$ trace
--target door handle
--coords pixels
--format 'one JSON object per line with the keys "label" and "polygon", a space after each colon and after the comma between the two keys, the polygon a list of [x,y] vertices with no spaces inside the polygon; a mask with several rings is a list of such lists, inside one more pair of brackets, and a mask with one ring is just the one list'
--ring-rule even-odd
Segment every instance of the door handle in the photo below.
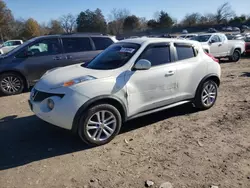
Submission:
{"label": "door handle", "polygon": [[62,58],[63,57],[55,56],[57,57],[53,57],[53,60],[61,60]]}
{"label": "door handle", "polygon": [[74,58],[70,55],[68,55],[64,58],[69,59],[71,59]]}
{"label": "door handle", "polygon": [[222,44],[217,45],[220,46],[222,46]]}
{"label": "door handle", "polygon": [[168,71],[165,75],[165,77],[171,76],[175,74],[175,71]]}

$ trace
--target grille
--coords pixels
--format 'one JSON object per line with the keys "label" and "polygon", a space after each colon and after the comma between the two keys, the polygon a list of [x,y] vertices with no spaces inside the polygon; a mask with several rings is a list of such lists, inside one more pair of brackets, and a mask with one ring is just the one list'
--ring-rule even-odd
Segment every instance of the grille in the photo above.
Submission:
{"label": "grille", "polygon": [[42,92],[35,89],[34,89],[33,93],[32,98],[34,102],[40,102],[47,98],[54,96],[59,96],[57,97],[63,98],[64,96],[64,94],[60,94],[50,93]]}

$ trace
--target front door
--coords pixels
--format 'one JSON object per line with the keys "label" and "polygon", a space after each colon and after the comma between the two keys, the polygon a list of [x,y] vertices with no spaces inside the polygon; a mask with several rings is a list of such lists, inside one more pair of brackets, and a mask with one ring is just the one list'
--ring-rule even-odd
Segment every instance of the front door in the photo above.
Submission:
{"label": "front door", "polygon": [[220,56],[220,52],[219,50],[222,43],[221,40],[218,35],[214,35],[213,37],[212,35],[211,41],[212,43],[210,45],[210,52],[213,56],[218,57]]}
{"label": "front door", "polygon": [[171,103],[175,102],[176,86],[177,88],[176,77],[176,69],[175,64],[171,62],[170,48],[168,44],[154,44],[147,47],[138,60],[141,59],[145,59],[150,61],[152,67],[148,70],[142,70],[128,71],[125,77],[128,95],[129,111],[128,115],[131,116],[141,112],[147,111],[156,108],[164,106]]}
{"label": "front door", "polygon": [[47,39],[42,39],[38,41],[36,41],[30,45],[18,54],[17,54],[13,60],[14,61],[22,62],[21,63],[25,71],[27,78],[31,81],[31,85],[32,84],[38,81],[42,76],[45,72],[53,68],[60,67],[63,60],[62,53],[62,51],[58,38],[49,38]]}

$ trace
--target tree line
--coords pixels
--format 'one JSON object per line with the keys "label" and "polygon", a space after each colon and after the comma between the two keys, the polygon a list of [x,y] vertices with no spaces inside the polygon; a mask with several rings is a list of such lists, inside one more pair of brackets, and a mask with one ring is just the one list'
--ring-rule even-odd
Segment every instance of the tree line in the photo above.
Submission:
{"label": "tree line", "polygon": [[71,13],[64,15],[57,19],[51,20],[47,23],[38,23],[35,19],[31,18],[26,20],[22,19],[15,19],[11,11],[3,0],[0,0],[0,37],[2,41],[4,40],[16,38],[26,40],[38,36],[45,35],[80,32],[85,32],[106,33],[114,35],[119,35],[123,33],[137,31],[144,31],[152,29],[168,28],[169,29],[179,27],[189,27],[209,25],[216,25],[220,24],[229,25],[235,25],[250,24],[250,15],[243,15],[237,16],[229,3],[225,3],[218,7],[215,13],[203,14],[197,12],[195,13],[188,14],[181,20],[179,22],[165,11],[160,11],[155,13],[154,19],[147,20],[146,18],[141,17],[131,14],[129,10],[125,9],[112,9],[106,20],[100,8],[93,11],[88,9],[81,12],[76,16]]}

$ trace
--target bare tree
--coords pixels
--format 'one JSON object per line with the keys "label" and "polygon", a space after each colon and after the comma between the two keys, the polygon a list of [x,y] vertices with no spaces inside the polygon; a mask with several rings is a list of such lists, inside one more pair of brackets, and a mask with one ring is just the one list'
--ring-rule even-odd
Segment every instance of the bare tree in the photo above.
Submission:
{"label": "bare tree", "polygon": [[113,9],[110,14],[109,17],[109,19],[110,23],[108,24],[110,32],[111,30],[112,32],[112,33],[117,35],[122,33],[123,31],[123,27],[124,21],[130,14],[130,12],[126,9]]}
{"label": "bare tree", "polygon": [[225,22],[226,22],[231,18],[235,16],[235,12],[232,10],[231,5],[227,2],[223,4],[217,9],[217,11],[215,15],[216,22],[219,24]]}
{"label": "bare tree", "polygon": [[62,27],[66,33],[72,33],[74,30],[76,26],[76,20],[75,16],[74,16],[71,14],[66,14],[68,15],[63,15],[60,19],[60,20]]}
{"label": "bare tree", "polygon": [[183,20],[182,19],[182,24],[185,26],[193,26],[197,25],[200,21],[202,16],[201,15],[200,13],[194,13],[190,14],[187,14]]}

